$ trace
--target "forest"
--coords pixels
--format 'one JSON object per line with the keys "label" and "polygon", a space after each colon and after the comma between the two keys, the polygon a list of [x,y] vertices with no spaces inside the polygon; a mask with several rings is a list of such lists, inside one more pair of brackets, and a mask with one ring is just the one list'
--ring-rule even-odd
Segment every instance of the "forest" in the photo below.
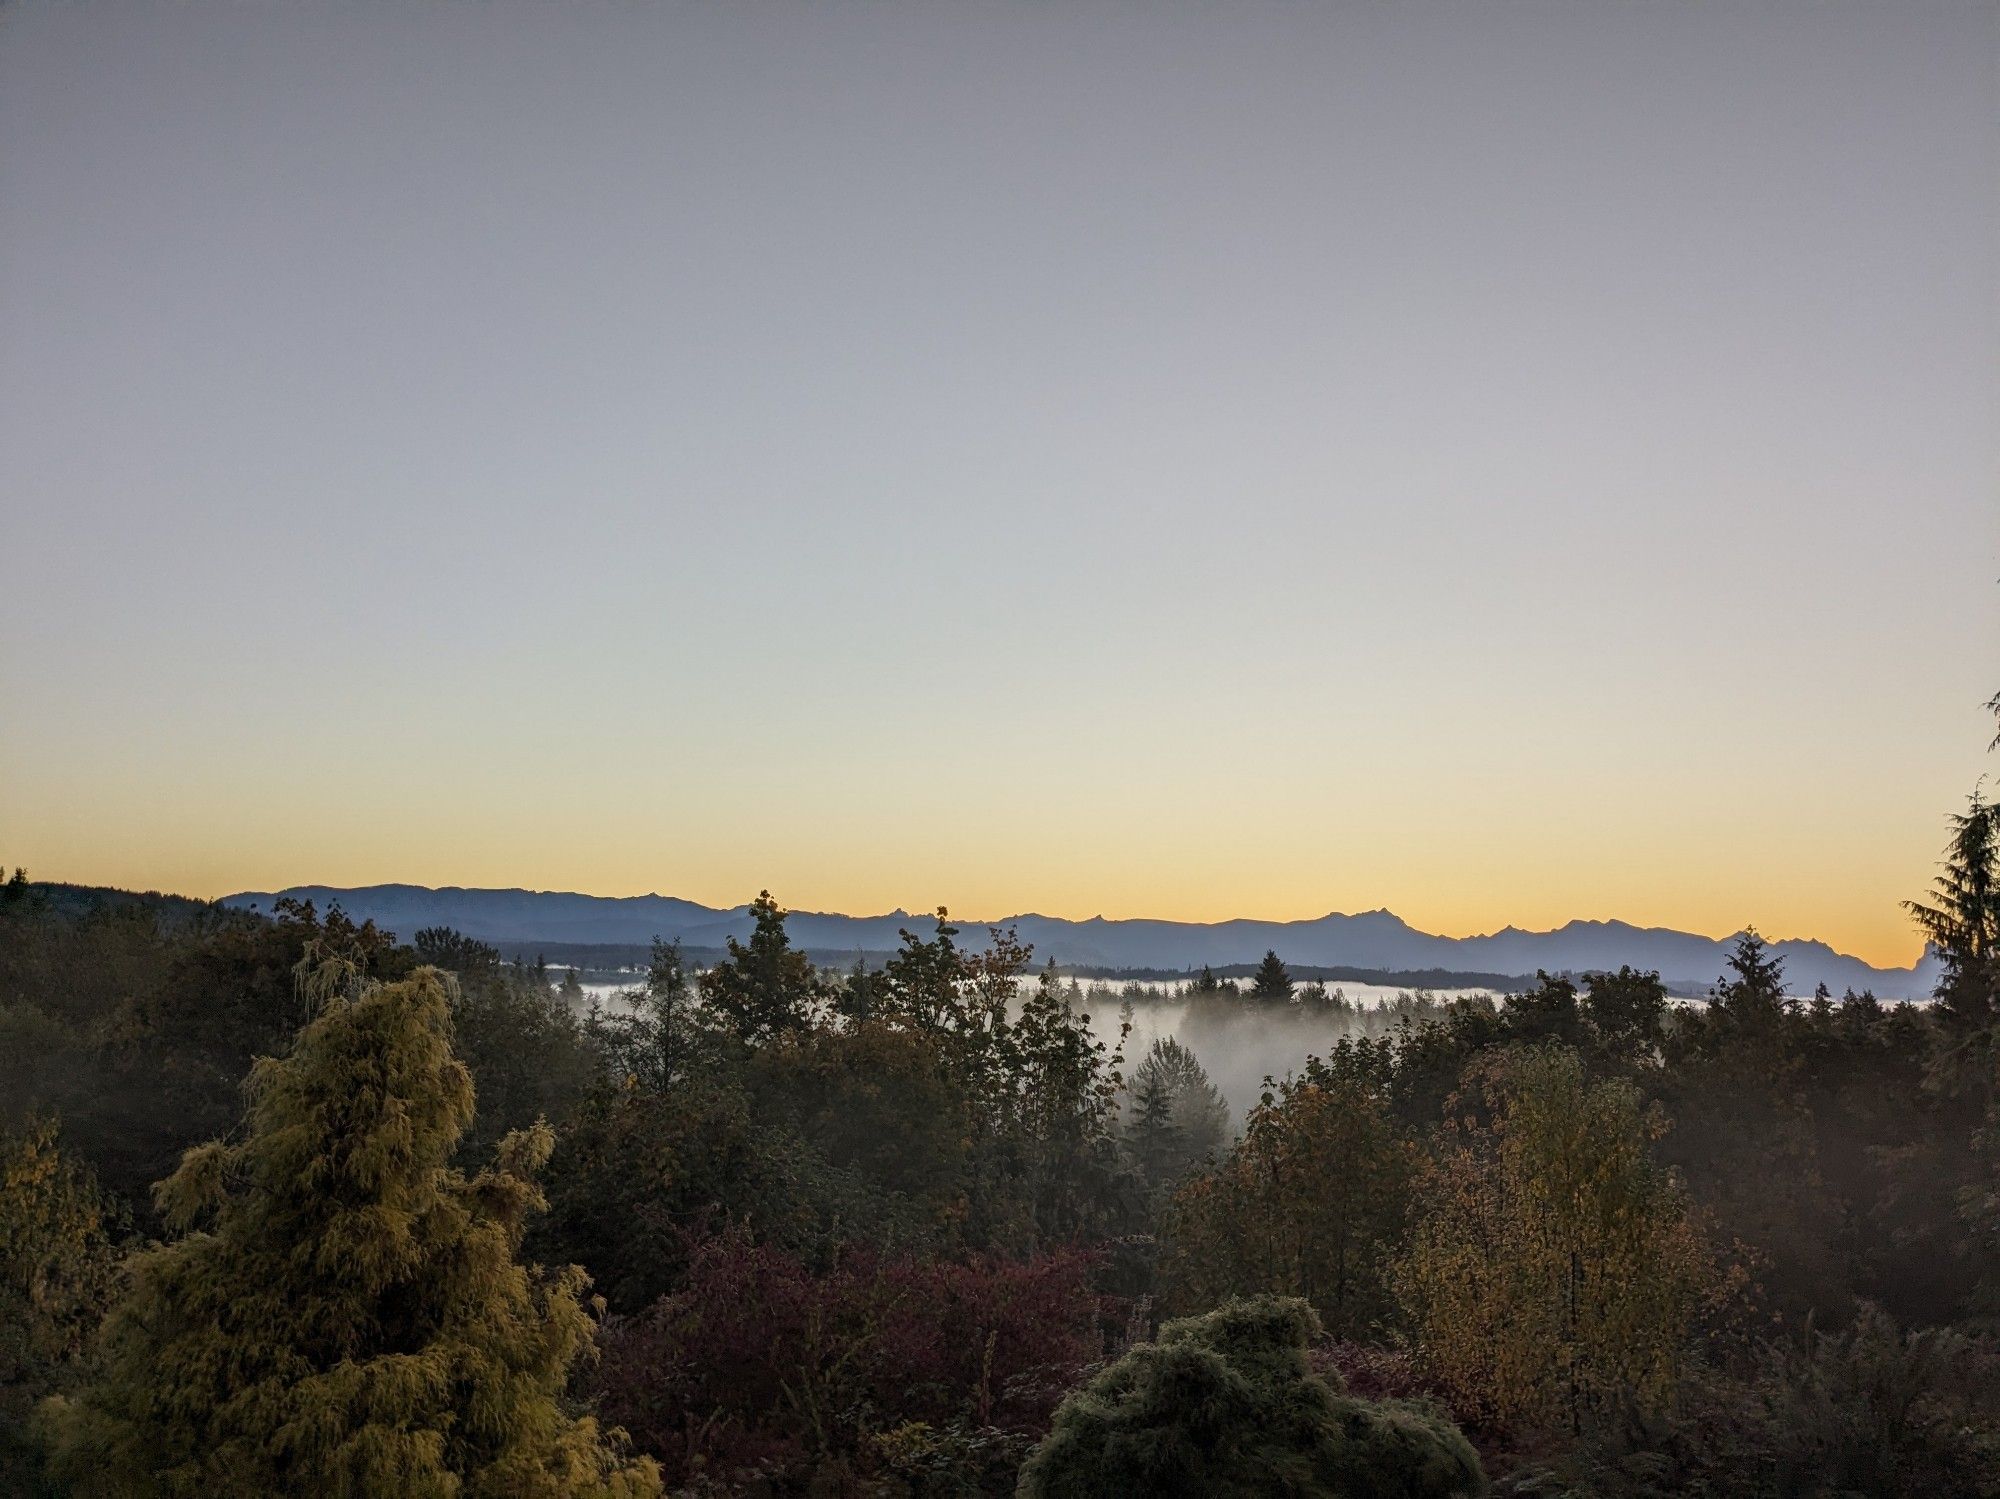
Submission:
{"label": "forest", "polygon": [[[1701,1001],[1676,1003],[1646,971],[1546,975],[1515,993],[1361,1009],[1269,956],[1249,982],[1194,975],[1177,1034],[1132,1042],[1146,990],[1082,989],[1002,930],[967,938],[942,911],[880,966],[822,970],[790,943],[781,906],[760,896],[753,935],[700,969],[666,942],[622,1003],[590,1002],[571,973],[513,960],[445,928],[395,934],[299,903],[262,917],[191,901],[38,884],[16,869],[0,895],[0,1484],[21,1494],[1513,1495],[2000,1495],[2000,859],[1995,810],[1975,798],[1951,823],[1937,888],[1909,909],[1945,967],[1934,1001],[1887,1005],[1864,993],[1796,995],[1754,931]],[[1310,1038],[1312,1055],[1244,1097],[1223,1096],[1202,1056],[1277,1021]]]}

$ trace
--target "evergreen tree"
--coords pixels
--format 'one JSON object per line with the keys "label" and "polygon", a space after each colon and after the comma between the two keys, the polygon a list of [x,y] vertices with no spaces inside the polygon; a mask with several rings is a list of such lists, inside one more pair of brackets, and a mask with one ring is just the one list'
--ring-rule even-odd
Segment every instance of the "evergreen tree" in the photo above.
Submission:
{"label": "evergreen tree", "polygon": [[1135,1098],[1157,1080],[1170,1102],[1179,1154],[1174,1164],[1174,1175],[1221,1150],[1230,1130],[1230,1110],[1192,1048],[1173,1035],[1159,1035],[1131,1075]]}
{"label": "evergreen tree", "polygon": [[1184,995],[1190,1000],[1225,993],[1235,994],[1236,990],[1234,984],[1219,978],[1206,963],[1200,971],[1189,983]]}
{"label": "evergreen tree", "polygon": [[652,943],[647,978],[637,1008],[643,1043],[646,1081],[657,1090],[669,1087],[684,1074],[701,1034],[693,990],[679,941],[664,941],[656,936]]}
{"label": "evergreen tree", "polygon": [[[2000,1133],[2000,806],[1986,804],[1976,792],[1966,813],[1952,816],[1952,831],[1930,903],[1905,902],[1941,962],[1942,971],[1936,990],[1938,1027],[1928,1068],[1930,1084],[1946,1096],[1967,1100],[1983,1117],[1971,1143],[1984,1168],[1980,1180],[1960,1187],[1959,1202],[1964,1219],[1979,1237],[1986,1266],[2000,1265]],[[1988,1304],[2000,1303],[2000,1272],[1989,1268],[1981,1288]]]}
{"label": "evergreen tree", "polygon": [[241,1138],[195,1147],[155,1195],[172,1229],[185,1235],[134,1257],[130,1289],[109,1319],[101,1378],[51,1414],[61,1468],[88,1493],[111,1495],[183,1495],[214,1499],[274,1495],[551,1496],[658,1494],[655,1466],[619,1458],[589,1417],[572,1416],[562,1401],[570,1366],[592,1343],[581,1271],[542,1273],[515,1260],[525,1218],[543,1205],[533,1177],[553,1143],[545,1125],[503,1139],[494,1165],[469,1180],[447,1164],[474,1111],[471,1078],[452,1053],[447,989],[433,969],[403,981],[330,998],[283,1059],[259,1061],[248,1082],[249,1112]]}
{"label": "evergreen tree", "polygon": [[727,957],[701,976],[701,990],[705,1002],[742,1041],[758,1043],[811,1024],[827,995],[806,954],[792,947],[785,927],[786,915],[768,891],[762,891],[750,907],[755,926],[747,945],[729,937]]}
{"label": "evergreen tree", "polygon": [[1295,994],[1294,1003],[1302,1015],[1317,1020],[1324,1020],[1337,1012],[1337,1004],[1334,996],[1327,988],[1324,980],[1314,979],[1299,986]]}
{"label": "evergreen tree", "polygon": [[863,956],[857,953],[854,963],[832,1001],[835,1012],[854,1025],[864,1023],[875,1017],[883,1002],[885,986],[880,971],[870,971]]}
{"label": "evergreen tree", "polygon": [[1250,1003],[1266,1005],[1291,1005],[1293,998],[1292,982],[1288,971],[1275,952],[1268,950],[1254,975],[1248,995]]}
{"label": "evergreen tree", "polygon": [[[1989,805],[1975,792],[1967,812],[1951,816],[1951,835],[1929,903],[1908,900],[1904,903],[1945,967],[1938,997],[1949,1007],[1962,988],[1966,1000],[1992,987],[1991,966],[2000,955],[2000,805]],[[1983,1022],[1991,1014],[1987,1006],[1975,1003],[1970,1018]],[[1971,982],[1958,984],[1961,975]]]}
{"label": "evergreen tree", "polygon": [[1230,1021],[1241,1015],[1242,997],[1237,985],[1232,981],[1219,978],[1205,965],[1183,991],[1187,1003],[1186,1024],[1194,1030],[1220,1030]]}
{"label": "evergreen tree", "polygon": [[1171,1180],[1182,1160],[1181,1133],[1173,1117],[1173,1099],[1165,1079],[1156,1071],[1139,1077],[1135,1100],[1135,1112],[1128,1130],[1128,1148],[1141,1175],[1150,1186],[1159,1187]]}
{"label": "evergreen tree", "polygon": [[1734,976],[1725,978],[1711,990],[1711,1004],[1730,1015],[1738,1024],[1770,1023],[1788,1007],[1783,978],[1784,960],[1770,953],[1766,941],[1752,928],[1748,928],[1736,939],[1726,963]]}

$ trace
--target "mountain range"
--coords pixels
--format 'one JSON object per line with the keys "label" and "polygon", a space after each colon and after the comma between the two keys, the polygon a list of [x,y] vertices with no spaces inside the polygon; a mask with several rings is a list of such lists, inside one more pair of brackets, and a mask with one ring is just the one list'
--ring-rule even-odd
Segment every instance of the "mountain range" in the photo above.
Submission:
{"label": "mountain range", "polygon": [[[1733,935],[1723,938],[1612,921],[1575,921],[1546,932],[1507,927],[1491,934],[1453,938],[1422,932],[1385,909],[1286,922],[1240,919],[1203,923],[1146,919],[1074,920],[1031,913],[985,922],[955,919],[967,945],[976,945],[988,926],[1014,927],[1040,959],[1077,969],[1178,971],[1252,963],[1270,949],[1294,967],[1361,969],[1392,973],[1532,975],[1537,969],[1577,973],[1626,965],[1658,971],[1670,986],[1697,993],[1721,974]],[[369,918],[407,939],[425,927],[445,926],[507,949],[641,946],[655,937],[678,940],[692,949],[720,949],[728,937],[744,938],[752,925],[748,907],[714,908],[671,896],[602,897],[576,893],[390,884],[355,888],[309,886],[228,896],[225,905],[268,911],[281,896],[312,901],[322,911],[336,902],[354,919]],[[1871,989],[1882,999],[1925,997],[1937,973],[1929,956],[1912,968],[1877,968],[1814,939],[1773,940],[1793,991]],[[793,943],[818,954],[887,953],[899,946],[903,927],[928,936],[931,918],[897,910],[878,917],[795,911],[787,923]]]}

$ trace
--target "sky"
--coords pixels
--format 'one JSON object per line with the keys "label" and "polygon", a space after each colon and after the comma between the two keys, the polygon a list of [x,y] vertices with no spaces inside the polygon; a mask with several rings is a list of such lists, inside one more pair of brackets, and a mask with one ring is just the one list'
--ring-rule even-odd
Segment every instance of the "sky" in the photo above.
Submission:
{"label": "sky", "polygon": [[841,910],[1283,919],[1381,907],[1447,935],[1590,918],[1823,939],[1875,962],[1911,962],[1920,944],[1896,903],[1925,889],[1951,812],[1999,764],[1984,703],[2000,676],[2000,6],[1962,5],[651,4],[29,4],[0,11],[0,860],[41,877],[211,895],[311,882],[526,886]]}

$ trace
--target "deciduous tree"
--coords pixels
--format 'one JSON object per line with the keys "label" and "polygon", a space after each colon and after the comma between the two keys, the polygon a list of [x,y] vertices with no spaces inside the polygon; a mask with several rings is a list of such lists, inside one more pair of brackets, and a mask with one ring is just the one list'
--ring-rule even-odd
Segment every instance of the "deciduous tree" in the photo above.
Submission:
{"label": "deciduous tree", "polygon": [[1412,1240],[1394,1275],[1424,1359],[1464,1408],[1521,1429],[1579,1432],[1603,1419],[1664,1405],[1689,1362],[1697,1317],[1729,1288],[1677,1180],[1651,1159],[1650,1144],[1665,1125],[1624,1081],[1592,1081],[1575,1051],[1540,1046],[1484,1057],[1468,1069],[1467,1087],[1420,1182]]}

